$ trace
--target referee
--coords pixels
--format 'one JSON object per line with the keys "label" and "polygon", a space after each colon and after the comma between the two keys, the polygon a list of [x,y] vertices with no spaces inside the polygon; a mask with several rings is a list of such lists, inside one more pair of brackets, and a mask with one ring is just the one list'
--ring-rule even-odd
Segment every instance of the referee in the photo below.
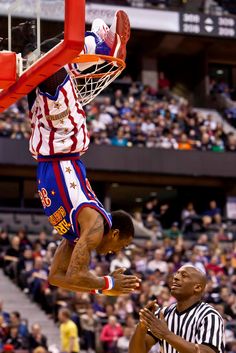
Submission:
{"label": "referee", "polygon": [[171,289],[171,293],[178,302],[160,310],[155,310],[155,302],[152,302],[140,311],[140,319],[130,343],[129,349],[129,353],[148,353],[152,346],[159,342],[163,353],[223,353],[224,351],[224,331],[223,320],[219,313],[210,305],[201,301],[207,281],[205,274],[193,266],[185,265],[179,269],[173,278]]}

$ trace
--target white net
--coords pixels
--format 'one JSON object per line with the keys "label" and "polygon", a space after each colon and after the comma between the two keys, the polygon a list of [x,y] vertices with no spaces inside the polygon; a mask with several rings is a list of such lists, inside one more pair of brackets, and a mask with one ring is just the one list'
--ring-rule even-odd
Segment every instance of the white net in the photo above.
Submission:
{"label": "white net", "polygon": [[84,106],[89,103],[103,90],[121,74],[125,67],[125,63],[121,59],[100,55],[83,55],[75,61],[79,66],[80,70],[80,74],[73,78],[81,104]]}

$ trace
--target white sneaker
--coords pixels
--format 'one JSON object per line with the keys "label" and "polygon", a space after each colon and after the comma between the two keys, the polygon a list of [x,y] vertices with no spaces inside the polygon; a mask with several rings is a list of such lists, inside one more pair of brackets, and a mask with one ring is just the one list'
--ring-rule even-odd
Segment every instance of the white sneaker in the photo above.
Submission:
{"label": "white sneaker", "polygon": [[92,26],[91,31],[100,37],[110,49],[109,55],[120,58],[125,61],[126,55],[126,45],[130,37],[130,23],[128,15],[124,11],[120,10],[116,12],[112,25],[111,25],[110,29],[103,20],[98,18],[94,20]]}
{"label": "white sneaker", "polygon": [[96,34],[97,34],[104,42],[107,35],[108,30],[109,32],[109,28],[103,20],[99,18],[98,18],[93,21],[91,31]]}

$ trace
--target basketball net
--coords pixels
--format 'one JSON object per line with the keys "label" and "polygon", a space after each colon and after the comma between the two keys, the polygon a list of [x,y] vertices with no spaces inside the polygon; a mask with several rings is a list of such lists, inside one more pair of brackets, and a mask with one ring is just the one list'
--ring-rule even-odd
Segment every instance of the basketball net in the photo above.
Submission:
{"label": "basketball net", "polygon": [[121,59],[109,56],[94,54],[84,54],[77,57],[73,62],[77,64],[80,72],[73,76],[71,76],[77,90],[81,105],[84,106],[89,103],[102,91],[112,82],[119,76],[126,66],[125,62]]}

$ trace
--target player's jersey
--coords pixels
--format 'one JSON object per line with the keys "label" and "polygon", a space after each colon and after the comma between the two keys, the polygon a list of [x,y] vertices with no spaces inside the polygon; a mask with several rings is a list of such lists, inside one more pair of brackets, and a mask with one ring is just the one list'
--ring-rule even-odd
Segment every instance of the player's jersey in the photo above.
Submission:
{"label": "player's jersey", "polygon": [[36,90],[36,98],[30,111],[31,125],[32,131],[30,141],[30,150],[35,159],[39,155],[51,155],[69,153],[78,153],[83,154],[88,148],[89,142],[89,138],[87,130],[85,114],[79,102],[74,85],[69,75],[67,75],[63,82],[57,87],[54,97],[48,94],[40,91],[39,86]]}

